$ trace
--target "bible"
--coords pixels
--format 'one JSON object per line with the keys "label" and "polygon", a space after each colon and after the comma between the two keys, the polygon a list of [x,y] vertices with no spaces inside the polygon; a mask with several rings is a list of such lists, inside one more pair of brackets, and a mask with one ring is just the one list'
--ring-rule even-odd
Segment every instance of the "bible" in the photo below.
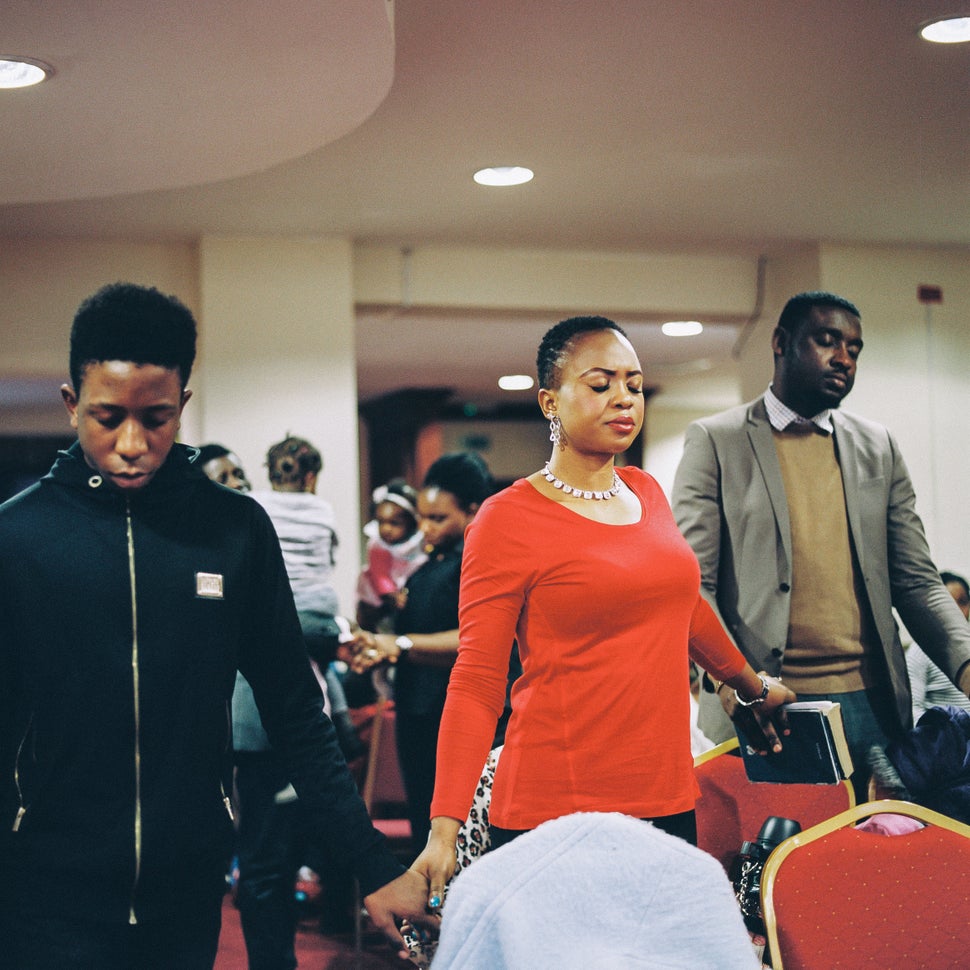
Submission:
{"label": "bible", "polygon": [[838,784],[852,775],[853,765],[844,730],[840,703],[823,700],[796,702],[785,706],[791,735],[781,737],[782,751],[761,755],[749,742],[742,729],[736,725],[740,749],[748,779],[753,782],[775,783]]}

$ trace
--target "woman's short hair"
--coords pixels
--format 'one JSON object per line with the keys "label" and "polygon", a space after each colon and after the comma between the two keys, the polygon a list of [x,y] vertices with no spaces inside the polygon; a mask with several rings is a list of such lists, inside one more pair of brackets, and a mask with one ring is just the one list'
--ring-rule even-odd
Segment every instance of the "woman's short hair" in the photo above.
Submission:
{"label": "woman's short hair", "polygon": [[466,511],[478,506],[494,491],[494,481],[486,463],[479,455],[473,452],[455,452],[443,455],[432,464],[425,475],[422,488],[436,488],[448,492],[454,496],[459,506]]}
{"label": "woman's short hair", "polygon": [[561,379],[561,372],[566,359],[573,348],[573,342],[577,336],[591,332],[613,330],[626,338],[626,333],[620,326],[610,319],[600,316],[578,316],[563,320],[548,330],[541,340],[537,354],[537,372],[539,387],[545,389],[558,389]]}

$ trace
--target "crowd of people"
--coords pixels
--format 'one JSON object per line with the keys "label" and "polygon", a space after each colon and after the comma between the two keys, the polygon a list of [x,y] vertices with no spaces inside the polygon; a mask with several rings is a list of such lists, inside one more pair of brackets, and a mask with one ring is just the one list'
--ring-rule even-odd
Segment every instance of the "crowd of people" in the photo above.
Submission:
{"label": "crowd of people", "polygon": [[[0,507],[0,807],[9,821],[0,837],[0,946],[13,969],[213,967],[230,851],[239,856],[238,900],[251,970],[293,970],[296,871],[308,861],[341,886],[356,878],[372,921],[402,948],[401,926],[432,937],[448,919],[444,899],[456,872],[458,835],[480,792],[483,765],[501,744],[488,804],[487,837],[494,853],[516,841],[522,866],[537,867],[547,844],[530,833],[569,817],[638,819],[663,836],[638,849],[698,867],[692,746],[733,736],[735,724],[766,754],[786,744],[788,702],[827,698],[841,705],[859,801],[886,790],[969,821],[970,797],[962,766],[970,751],[970,589],[960,575],[937,572],[916,510],[914,491],[897,443],[887,428],[842,411],[863,350],[861,312],[842,296],[811,291],[789,299],[772,334],[773,380],[757,400],[690,425],[670,504],[654,478],[622,460],[644,425],[644,367],[622,327],[602,316],[571,317],[548,329],[537,350],[538,407],[549,423],[549,461],[500,491],[476,452],[444,453],[426,469],[418,488],[399,478],[375,488],[355,603],[341,605],[332,578],[338,546],[333,505],[316,493],[324,458],[314,443],[288,434],[266,453],[267,488],[254,488],[234,451],[222,445],[187,446],[176,441],[195,355],[196,321],[176,298],[133,284],[113,284],[85,300],[74,318],[63,398],[78,439],[42,480]],[[348,765],[366,751],[352,720],[345,688],[353,677],[379,680],[394,697],[397,748],[413,842],[410,868],[401,864],[372,824]],[[746,940],[733,914],[717,922],[726,948]],[[896,615],[915,641],[904,650]],[[529,933],[513,905],[515,933]],[[634,840],[622,823],[610,837]]]}

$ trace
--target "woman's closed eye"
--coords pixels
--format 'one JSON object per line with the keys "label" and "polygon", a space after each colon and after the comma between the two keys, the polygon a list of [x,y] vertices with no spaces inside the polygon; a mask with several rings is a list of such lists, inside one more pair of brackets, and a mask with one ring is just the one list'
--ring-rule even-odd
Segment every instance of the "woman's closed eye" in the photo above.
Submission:
{"label": "woman's closed eye", "polygon": [[[604,393],[610,390],[610,384],[606,384],[604,385],[591,385],[591,390],[598,394]],[[630,393],[638,395],[643,393],[641,386],[628,384],[627,389]]]}

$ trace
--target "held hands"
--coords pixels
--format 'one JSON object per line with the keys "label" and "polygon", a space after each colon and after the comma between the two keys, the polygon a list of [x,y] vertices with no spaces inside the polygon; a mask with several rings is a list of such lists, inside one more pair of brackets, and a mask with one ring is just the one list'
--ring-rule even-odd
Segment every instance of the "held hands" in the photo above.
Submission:
{"label": "held hands", "polygon": [[391,658],[399,652],[392,635],[384,634],[377,634],[364,630],[357,630],[353,640],[347,644],[351,654],[349,661],[350,668],[356,673],[361,674]]}
{"label": "held hands", "polygon": [[[440,929],[442,907],[447,883],[454,875],[457,863],[456,842],[460,822],[447,818],[432,819],[432,831],[425,849],[406,873],[365,898],[364,902],[371,920],[399,948],[398,955],[407,960],[410,956],[407,945],[398,924],[402,920],[429,933],[432,938],[436,938]],[[410,933],[406,924],[404,929]]]}
{"label": "held hands", "polygon": [[413,866],[399,877],[364,898],[364,903],[371,921],[398,949],[398,955],[403,959],[408,959],[408,950],[398,926],[399,921],[406,921],[414,926],[419,926],[436,935],[440,927],[440,914],[435,910],[430,912],[428,907],[429,891],[427,880]]}
{"label": "held hands", "polygon": [[[768,692],[763,702],[747,706],[738,703],[735,690],[726,681],[718,689],[718,694],[725,712],[730,719],[740,725],[753,745],[762,742],[764,746],[758,752],[765,755],[769,750],[777,752],[782,749],[781,737],[790,733],[787,717],[783,705],[797,701],[795,693],[781,682],[780,678],[769,677],[762,670],[758,676],[764,677],[768,685]],[[746,700],[745,692],[742,687],[741,694]]]}

